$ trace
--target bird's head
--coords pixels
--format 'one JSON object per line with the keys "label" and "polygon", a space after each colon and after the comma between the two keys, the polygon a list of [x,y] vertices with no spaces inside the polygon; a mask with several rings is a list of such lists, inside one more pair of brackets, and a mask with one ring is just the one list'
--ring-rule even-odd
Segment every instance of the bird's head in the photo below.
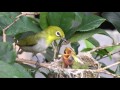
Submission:
{"label": "bird's head", "polygon": [[53,40],[57,40],[61,39],[65,40],[65,35],[63,31],[60,27],[56,26],[50,26],[46,29],[47,31],[49,36],[48,39],[55,41]]}

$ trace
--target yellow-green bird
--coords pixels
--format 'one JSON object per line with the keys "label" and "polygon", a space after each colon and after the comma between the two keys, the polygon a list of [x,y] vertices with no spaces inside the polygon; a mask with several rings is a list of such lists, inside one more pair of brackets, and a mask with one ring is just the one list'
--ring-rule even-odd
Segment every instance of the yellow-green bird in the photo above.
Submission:
{"label": "yellow-green bird", "polygon": [[49,27],[42,31],[34,35],[29,36],[18,41],[17,44],[20,48],[21,49],[24,51],[29,52],[35,53],[33,54],[35,55],[37,55],[35,54],[40,53],[47,49],[54,40],[58,40],[62,39],[65,40],[65,35],[63,31],[60,27],[56,26],[49,26]]}

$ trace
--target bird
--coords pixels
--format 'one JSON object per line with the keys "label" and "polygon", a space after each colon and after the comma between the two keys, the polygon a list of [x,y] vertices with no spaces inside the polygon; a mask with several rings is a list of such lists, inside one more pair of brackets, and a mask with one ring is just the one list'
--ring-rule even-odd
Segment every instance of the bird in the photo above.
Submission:
{"label": "bird", "polygon": [[53,41],[57,40],[61,40],[66,41],[64,32],[63,31],[60,27],[56,26],[48,26],[48,27],[40,32],[37,33],[33,35],[28,36],[17,41],[16,45],[20,46],[19,47],[19,51],[21,49],[23,51],[28,52],[32,52],[34,56],[35,55],[38,53],[41,53],[47,49],[52,43]]}
{"label": "bird", "polygon": [[66,47],[64,51],[64,54],[62,55],[63,65],[64,63],[64,68],[70,67],[74,68],[74,66],[78,68],[79,68],[80,64],[83,65],[84,63],[84,62],[80,60],[73,49],[71,48]]}
{"label": "bird", "polygon": [[80,69],[98,69],[99,67],[99,63],[94,59],[90,53],[83,52],[79,52],[77,56],[73,48],[66,47],[64,51],[64,54],[62,55],[63,65],[62,67],[65,68]]}

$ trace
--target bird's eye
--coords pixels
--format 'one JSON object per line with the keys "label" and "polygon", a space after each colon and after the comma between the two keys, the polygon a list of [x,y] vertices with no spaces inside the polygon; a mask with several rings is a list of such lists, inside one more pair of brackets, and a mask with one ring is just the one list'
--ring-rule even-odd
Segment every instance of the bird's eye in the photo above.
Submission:
{"label": "bird's eye", "polygon": [[57,31],[56,34],[56,36],[60,37],[61,36],[59,31]]}

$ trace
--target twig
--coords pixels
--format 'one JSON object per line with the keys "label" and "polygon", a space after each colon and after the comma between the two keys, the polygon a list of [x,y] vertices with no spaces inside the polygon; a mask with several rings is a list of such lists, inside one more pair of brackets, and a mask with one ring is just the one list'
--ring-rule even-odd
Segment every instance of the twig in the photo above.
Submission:
{"label": "twig", "polygon": [[101,72],[107,69],[116,65],[120,64],[120,62],[115,62],[117,63],[114,63],[103,68],[101,68],[94,71],[98,72]]}
{"label": "twig", "polygon": [[106,66],[106,67],[95,70],[92,71],[97,72],[101,73],[99,72],[105,73],[114,77],[120,78],[120,75],[118,75],[111,73],[105,70],[116,65],[120,64],[120,62],[116,62],[116,63]]}
{"label": "twig", "polygon": [[113,45],[108,45],[97,47],[89,51],[89,53],[92,53],[98,50],[104,49],[108,47],[116,46],[120,45],[120,43],[117,43]]}
{"label": "twig", "polygon": [[[107,66],[96,70],[86,69],[66,69],[58,66],[57,63],[55,66],[55,63],[39,63],[39,66],[42,67],[47,68],[54,71],[66,72],[76,74],[83,72],[84,70],[92,72],[102,73],[100,72],[106,73],[115,77],[120,77],[119,75],[113,74],[109,72],[105,72],[105,70],[116,65],[120,64],[120,60],[119,62],[117,62],[113,64]],[[21,63],[26,64],[24,63],[29,64],[36,65],[36,61],[31,60],[27,60],[18,58],[15,60],[19,63]]]}
{"label": "twig", "polygon": [[12,26],[13,24],[19,20],[20,16],[24,15],[23,14],[19,14],[21,15],[18,15],[14,21],[3,29],[2,32],[3,30],[3,42],[6,42],[6,30]]}
{"label": "twig", "polygon": [[6,42],[6,29],[7,31],[9,27],[10,28],[13,24],[19,20],[21,16],[32,15],[36,15],[36,13],[33,14],[23,13],[17,16],[16,17],[16,18],[12,23],[7,26],[2,30],[3,32],[3,42]]}
{"label": "twig", "polygon": [[54,54],[53,59],[55,60],[57,56],[57,42],[55,40],[52,44],[53,50],[54,50]]}
{"label": "twig", "polygon": [[[16,57],[16,62],[20,63],[24,63],[29,64],[36,65],[36,61],[23,59],[17,58]],[[39,63],[39,66],[42,67],[49,68],[47,67],[51,64],[45,63]]]}
{"label": "twig", "polygon": [[17,17],[14,21],[14,22],[13,22],[2,30],[3,32],[3,42],[6,42],[6,33],[5,33],[7,29],[11,27],[14,23],[20,19],[18,18]]}
{"label": "twig", "polygon": [[115,74],[113,74],[107,71],[104,71],[106,72],[102,72],[104,73],[112,76],[116,78],[120,78],[120,76]]}
{"label": "twig", "polygon": [[[54,78],[54,74],[56,78],[60,77],[61,78],[65,77],[68,78],[79,78],[88,77],[86,78],[90,77],[88,78],[94,77],[98,77],[96,75],[94,76],[93,77],[94,71],[90,69],[73,69],[63,68],[57,64],[61,64],[58,62],[61,60],[57,60],[57,63],[56,61],[49,63],[41,63],[39,64],[41,68],[42,67],[49,69],[51,72],[52,70],[52,74]],[[30,64],[36,65],[35,64],[37,63],[35,61],[22,59],[17,58],[16,61],[19,63],[25,64],[25,63],[29,65]]]}
{"label": "twig", "polygon": [[[113,55],[120,52],[120,51],[115,52],[108,55]],[[109,56],[105,56],[103,57],[95,60],[99,60],[107,57]]]}
{"label": "twig", "polygon": [[[17,58],[16,61],[20,63],[25,63],[35,65],[36,63],[36,61],[23,59]],[[92,70],[96,72],[101,72],[107,69],[116,65],[120,64],[120,62],[116,62],[116,63],[106,66],[106,67],[95,70]],[[50,68],[51,65],[52,67],[52,64],[50,63],[41,63],[39,64],[41,67]]]}

